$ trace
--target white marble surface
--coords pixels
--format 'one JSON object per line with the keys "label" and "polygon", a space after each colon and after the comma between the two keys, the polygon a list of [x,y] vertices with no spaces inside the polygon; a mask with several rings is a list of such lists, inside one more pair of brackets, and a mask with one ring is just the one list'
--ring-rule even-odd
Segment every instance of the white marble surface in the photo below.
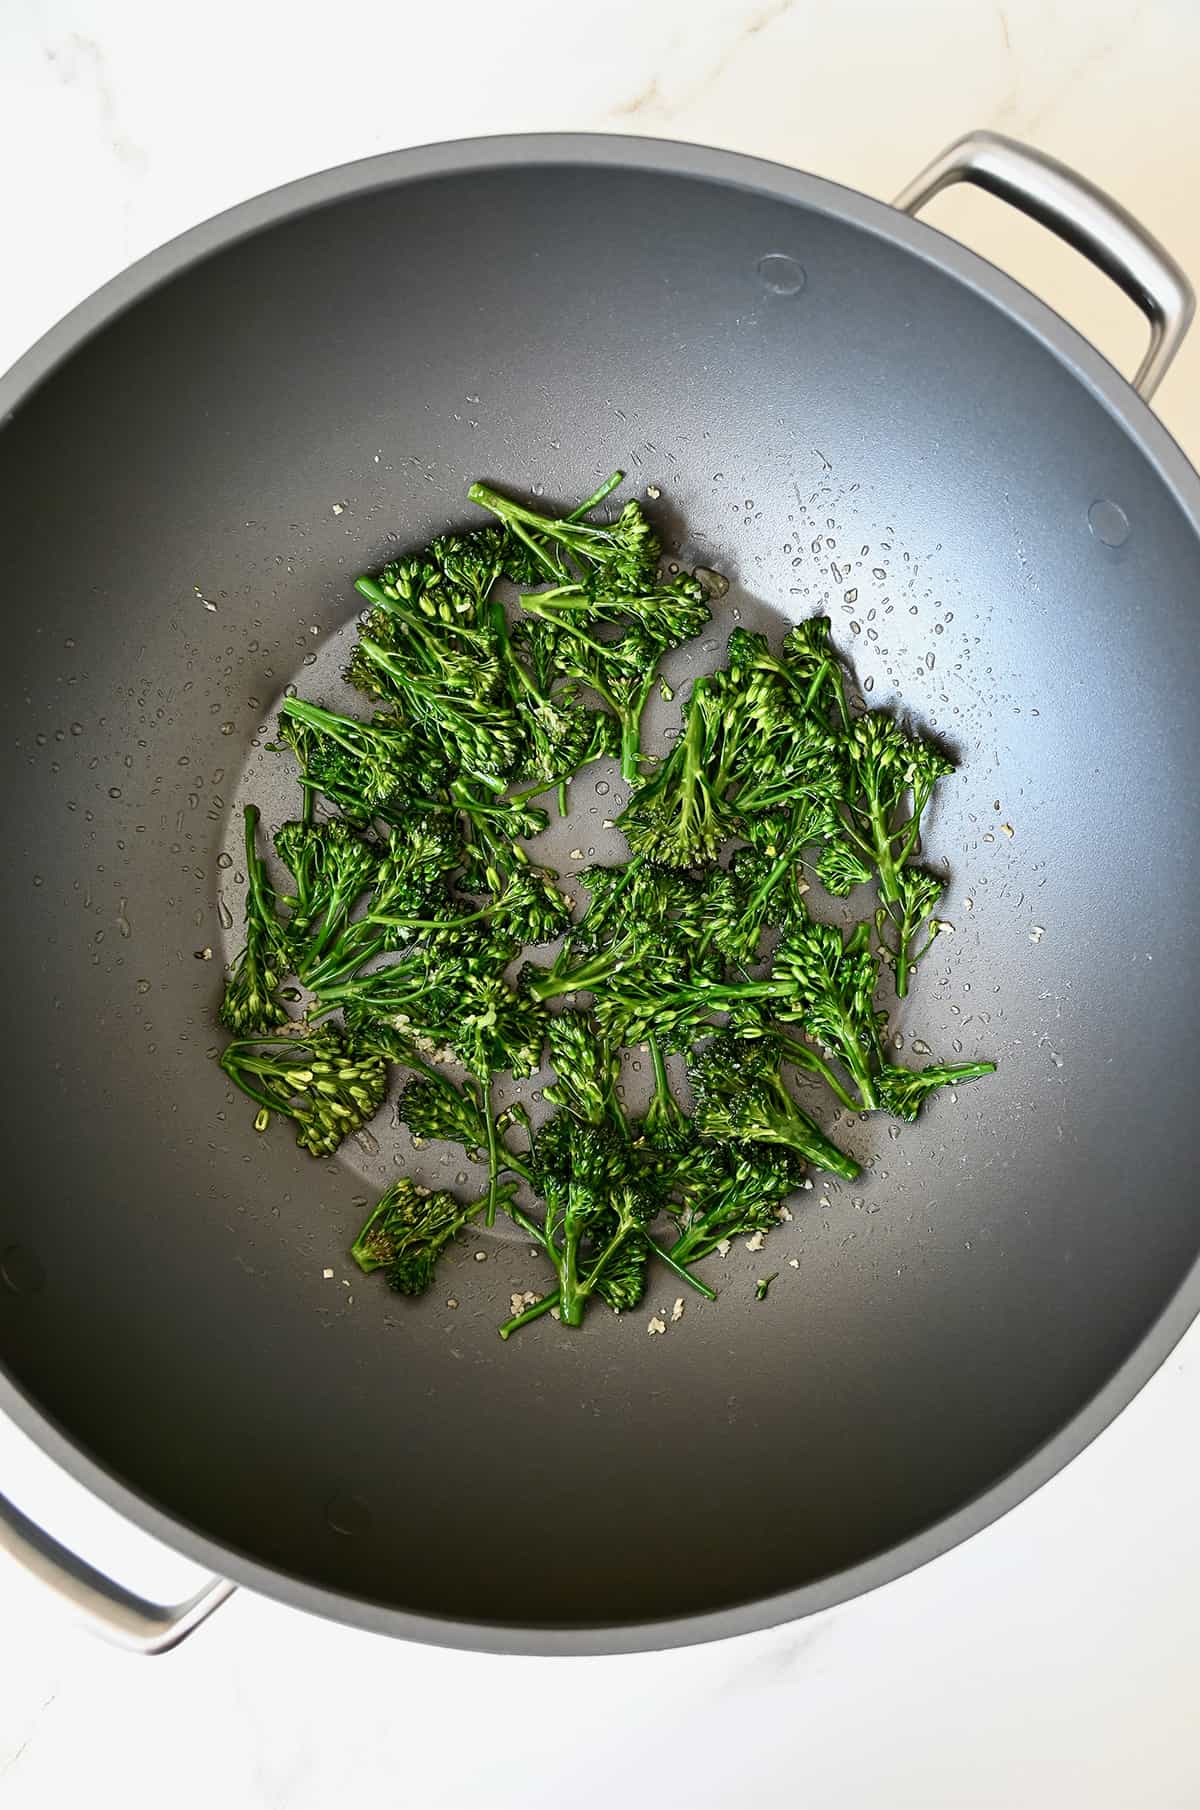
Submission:
{"label": "white marble surface", "polygon": [[[1091,1810],[1200,1805],[1195,1629],[1200,1625],[1200,1328],[1195,1328],[1128,1412],[1064,1474],[997,1526],[915,1576],[807,1624],[704,1649],[605,1662],[512,1662],[414,1649],[325,1625],[241,1593],[173,1657],[148,1663],[111,1652],[77,1630],[10,1565],[0,1562],[0,1800],[12,1810],[56,1810],[86,1794],[138,1807],[321,1810],[345,1802],[470,1810],[639,1798],[660,1806],[793,1805],[871,1810],[1086,1805]],[[612,0],[603,10],[526,0],[420,9],[359,0],[318,8],[215,1],[188,11],[137,0],[9,0],[0,11],[0,137],[4,174],[5,281],[0,288],[0,364],[131,258],[211,212],[298,173],[398,145],[479,132],[563,127],[647,132],[749,149],[887,195],[960,130],[990,124],[1052,150],[1122,197],[1200,278],[1199,11],[1190,0],[1009,1],[763,0]],[[975,193],[940,200],[934,217],[1043,291],[1129,369],[1143,330],[1127,304],[1069,254]],[[136,1585],[179,1591],[191,1571],[81,1497],[12,1428],[0,1426],[2,1487]],[[1200,330],[1159,394],[1160,413],[1195,459],[1200,459]]]}

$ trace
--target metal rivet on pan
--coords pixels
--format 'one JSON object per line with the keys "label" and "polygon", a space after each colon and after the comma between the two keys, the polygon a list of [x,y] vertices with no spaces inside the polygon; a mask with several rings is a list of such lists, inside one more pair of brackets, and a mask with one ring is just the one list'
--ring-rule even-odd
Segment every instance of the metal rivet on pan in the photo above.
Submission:
{"label": "metal rivet on pan", "polygon": [[26,1247],[15,1244],[6,1248],[0,1255],[0,1281],[13,1295],[24,1296],[36,1294],[44,1288],[46,1280],[45,1271],[39,1259]]}
{"label": "metal rivet on pan", "polygon": [[1123,544],[1131,532],[1130,522],[1124,511],[1118,504],[1107,498],[1099,498],[1092,503],[1088,511],[1088,524],[1093,535],[1104,545],[1115,548]]}
{"label": "metal rivet on pan", "polygon": [[760,280],[768,292],[783,296],[795,295],[804,288],[806,281],[806,272],[793,257],[784,253],[772,252],[763,255],[758,261],[756,270]]}
{"label": "metal rivet on pan", "polygon": [[325,1506],[325,1517],[328,1525],[334,1532],[349,1537],[359,1537],[370,1531],[372,1524],[372,1515],[366,1503],[356,1496],[347,1494],[335,1496]]}

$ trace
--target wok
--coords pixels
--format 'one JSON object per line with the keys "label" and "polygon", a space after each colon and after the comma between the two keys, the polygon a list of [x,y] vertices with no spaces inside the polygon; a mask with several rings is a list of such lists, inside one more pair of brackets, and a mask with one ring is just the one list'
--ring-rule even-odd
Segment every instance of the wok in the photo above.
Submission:
{"label": "wok", "polygon": [[[149,257],[57,326],[4,380],[0,402],[9,711],[1,798],[8,1012],[0,1212],[0,1407],[97,1494],[225,1579],[374,1631],[514,1653],[627,1650],[707,1639],[806,1614],[904,1572],[984,1526],[1062,1466],[1135,1394],[1200,1303],[1200,1220],[1190,1128],[1197,1068],[1195,724],[1200,707],[1200,480],[1145,404],[1189,324],[1191,292],[1166,253],[1113,204],[1063,168],[982,134],[953,147],[891,208],[822,180],[719,151],[614,137],[500,139],[413,150],[319,175],[240,207]],[[235,877],[217,861],[284,684],[320,693],[306,656],[355,615],[352,574],[458,521],[473,477],[573,500],[616,465],[662,491],[659,518],[683,555],[732,577],[717,622],[783,623],[825,606],[862,682],[944,736],[961,761],[931,824],[929,858],[950,864],[952,924],[892,1027],[941,1053],[995,1056],[997,1076],[942,1101],[894,1143],[876,1120],[852,1131],[871,1166],[860,1189],[805,1193],[779,1252],[801,1263],[754,1304],[752,1257],[730,1256],[721,1301],[648,1341],[642,1315],[496,1338],[509,1292],[532,1282],[526,1246],[494,1239],[452,1273],[459,1310],[350,1285],[343,1252],[401,1146],[382,1120],[379,1146],[314,1163],[282,1133],[256,1139],[211,1055],[226,924],[241,909]],[[1135,297],[1153,330],[1135,390],[1041,301],[911,215],[940,185],[962,178],[989,187],[1073,242]],[[220,1581],[184,1605],[151,1606],[105,1579],[4,1504],[3,1542],[133,1646],[169,1646],[229,1591]]]}

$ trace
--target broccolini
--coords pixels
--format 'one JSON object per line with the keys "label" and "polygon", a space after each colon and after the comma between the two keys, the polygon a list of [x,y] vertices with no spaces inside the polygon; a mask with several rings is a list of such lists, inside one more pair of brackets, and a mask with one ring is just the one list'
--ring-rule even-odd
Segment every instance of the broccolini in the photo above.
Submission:
{"label": "broccolini", "polygon": [[[259,810],[244,811],[245,927],[216,1016],[232,1037],[219,1057],[226,1077],[252,1101],[259,1131],[280,1116],[311,1155],[327,1157],[379,1111],[395,1069],[405,1076],[394,1110],[416,1146],[447,1142],[488,1167],[483,1190],[469,1202],[397,1175],[350,1246],[356,1263],[404,1296],[425,1294],[465,1228],[507,1214],[546,1266],[545,1287],[516,1295],[502,1338],[546,1316],[574,1330],[598,1302],[620,1315],[642,1303],[657,1270],[715,1299],[697,1266],[744,1233],[756,1251],[811,1168],[853,1180],[861,1166],[822,1126],[788,1079],[799,1073],[847,1112],[915,1118],[932,1091],[991,1073],[988,1060],[907,1069],[891,1056],[881,967],[901,999],[936,935],[944,879],[920,862],[922,823],[951,762],[932,742],[856,697],[823,615],[796,624],[776,648],[765,635],[734,628],[723,666],[696,678],[682,701],[679,739],[657,756],[642,749],[642,717],[654,691],[671,698],[660,662],[710,622],[711,595],[692,574],[663,566],[660,537],[638,502],[593,519],[621,478],[617,472],[576,508],[555,514],[476,482],[467,495],[492,521],[440,537],[356,581],[365,609],[344,678],[370,702],[370,713],[286,695],[273,750],[294,758],[303,808],[274,831],[277,878],[258,848]],[[583,912],[532,847],[585,765],[615,759],[631,793],[618,819],[629,859],[582,872]],[[877,898],[846,928],[813,908],[814,885],[838,900],[872,885]],[[639,1117],[624,1095],[645,1054],[653,1091]],[[676,1095],[667,1064],[683,1051],[691,1097]],[[546,1065],[554,1072],[543,1091],[510,1097]],[[536,964],[525,951],[557,944]]]}

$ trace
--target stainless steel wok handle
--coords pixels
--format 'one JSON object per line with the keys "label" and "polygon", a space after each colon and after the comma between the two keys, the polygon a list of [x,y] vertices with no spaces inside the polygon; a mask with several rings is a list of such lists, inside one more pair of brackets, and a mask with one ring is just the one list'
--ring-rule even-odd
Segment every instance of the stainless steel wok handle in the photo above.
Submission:
{"label": "stainless steel wok handle", "polygon": [[1187,333],[1195,308],[1195,295],[1186,275],[1164,247],[1117,202],[1061,163],[1039,151],[998,134],[981,131],[965,135],[932,161],[897,197],[894,206],[913,215],[943,189],[957,182],[973,183],[1004,200],[1054,232],[1104,272],[1139,306],[1151,325],[1151,344],[1131,382],[1136,392],[1148,402],[1175,357]]}
{"label": "stainless steel wok handle", "polygon": [[152,1604],[120,1586],[55,1540],[5,1497],[0,1494],[0,1546],[42,1583],[54,1590],[93,1631],[113,1643],[145,1656],[163,1653],[178,1644],[235,1590],[235,1584],[215,1577],[184,1602],[168,1606]]}

